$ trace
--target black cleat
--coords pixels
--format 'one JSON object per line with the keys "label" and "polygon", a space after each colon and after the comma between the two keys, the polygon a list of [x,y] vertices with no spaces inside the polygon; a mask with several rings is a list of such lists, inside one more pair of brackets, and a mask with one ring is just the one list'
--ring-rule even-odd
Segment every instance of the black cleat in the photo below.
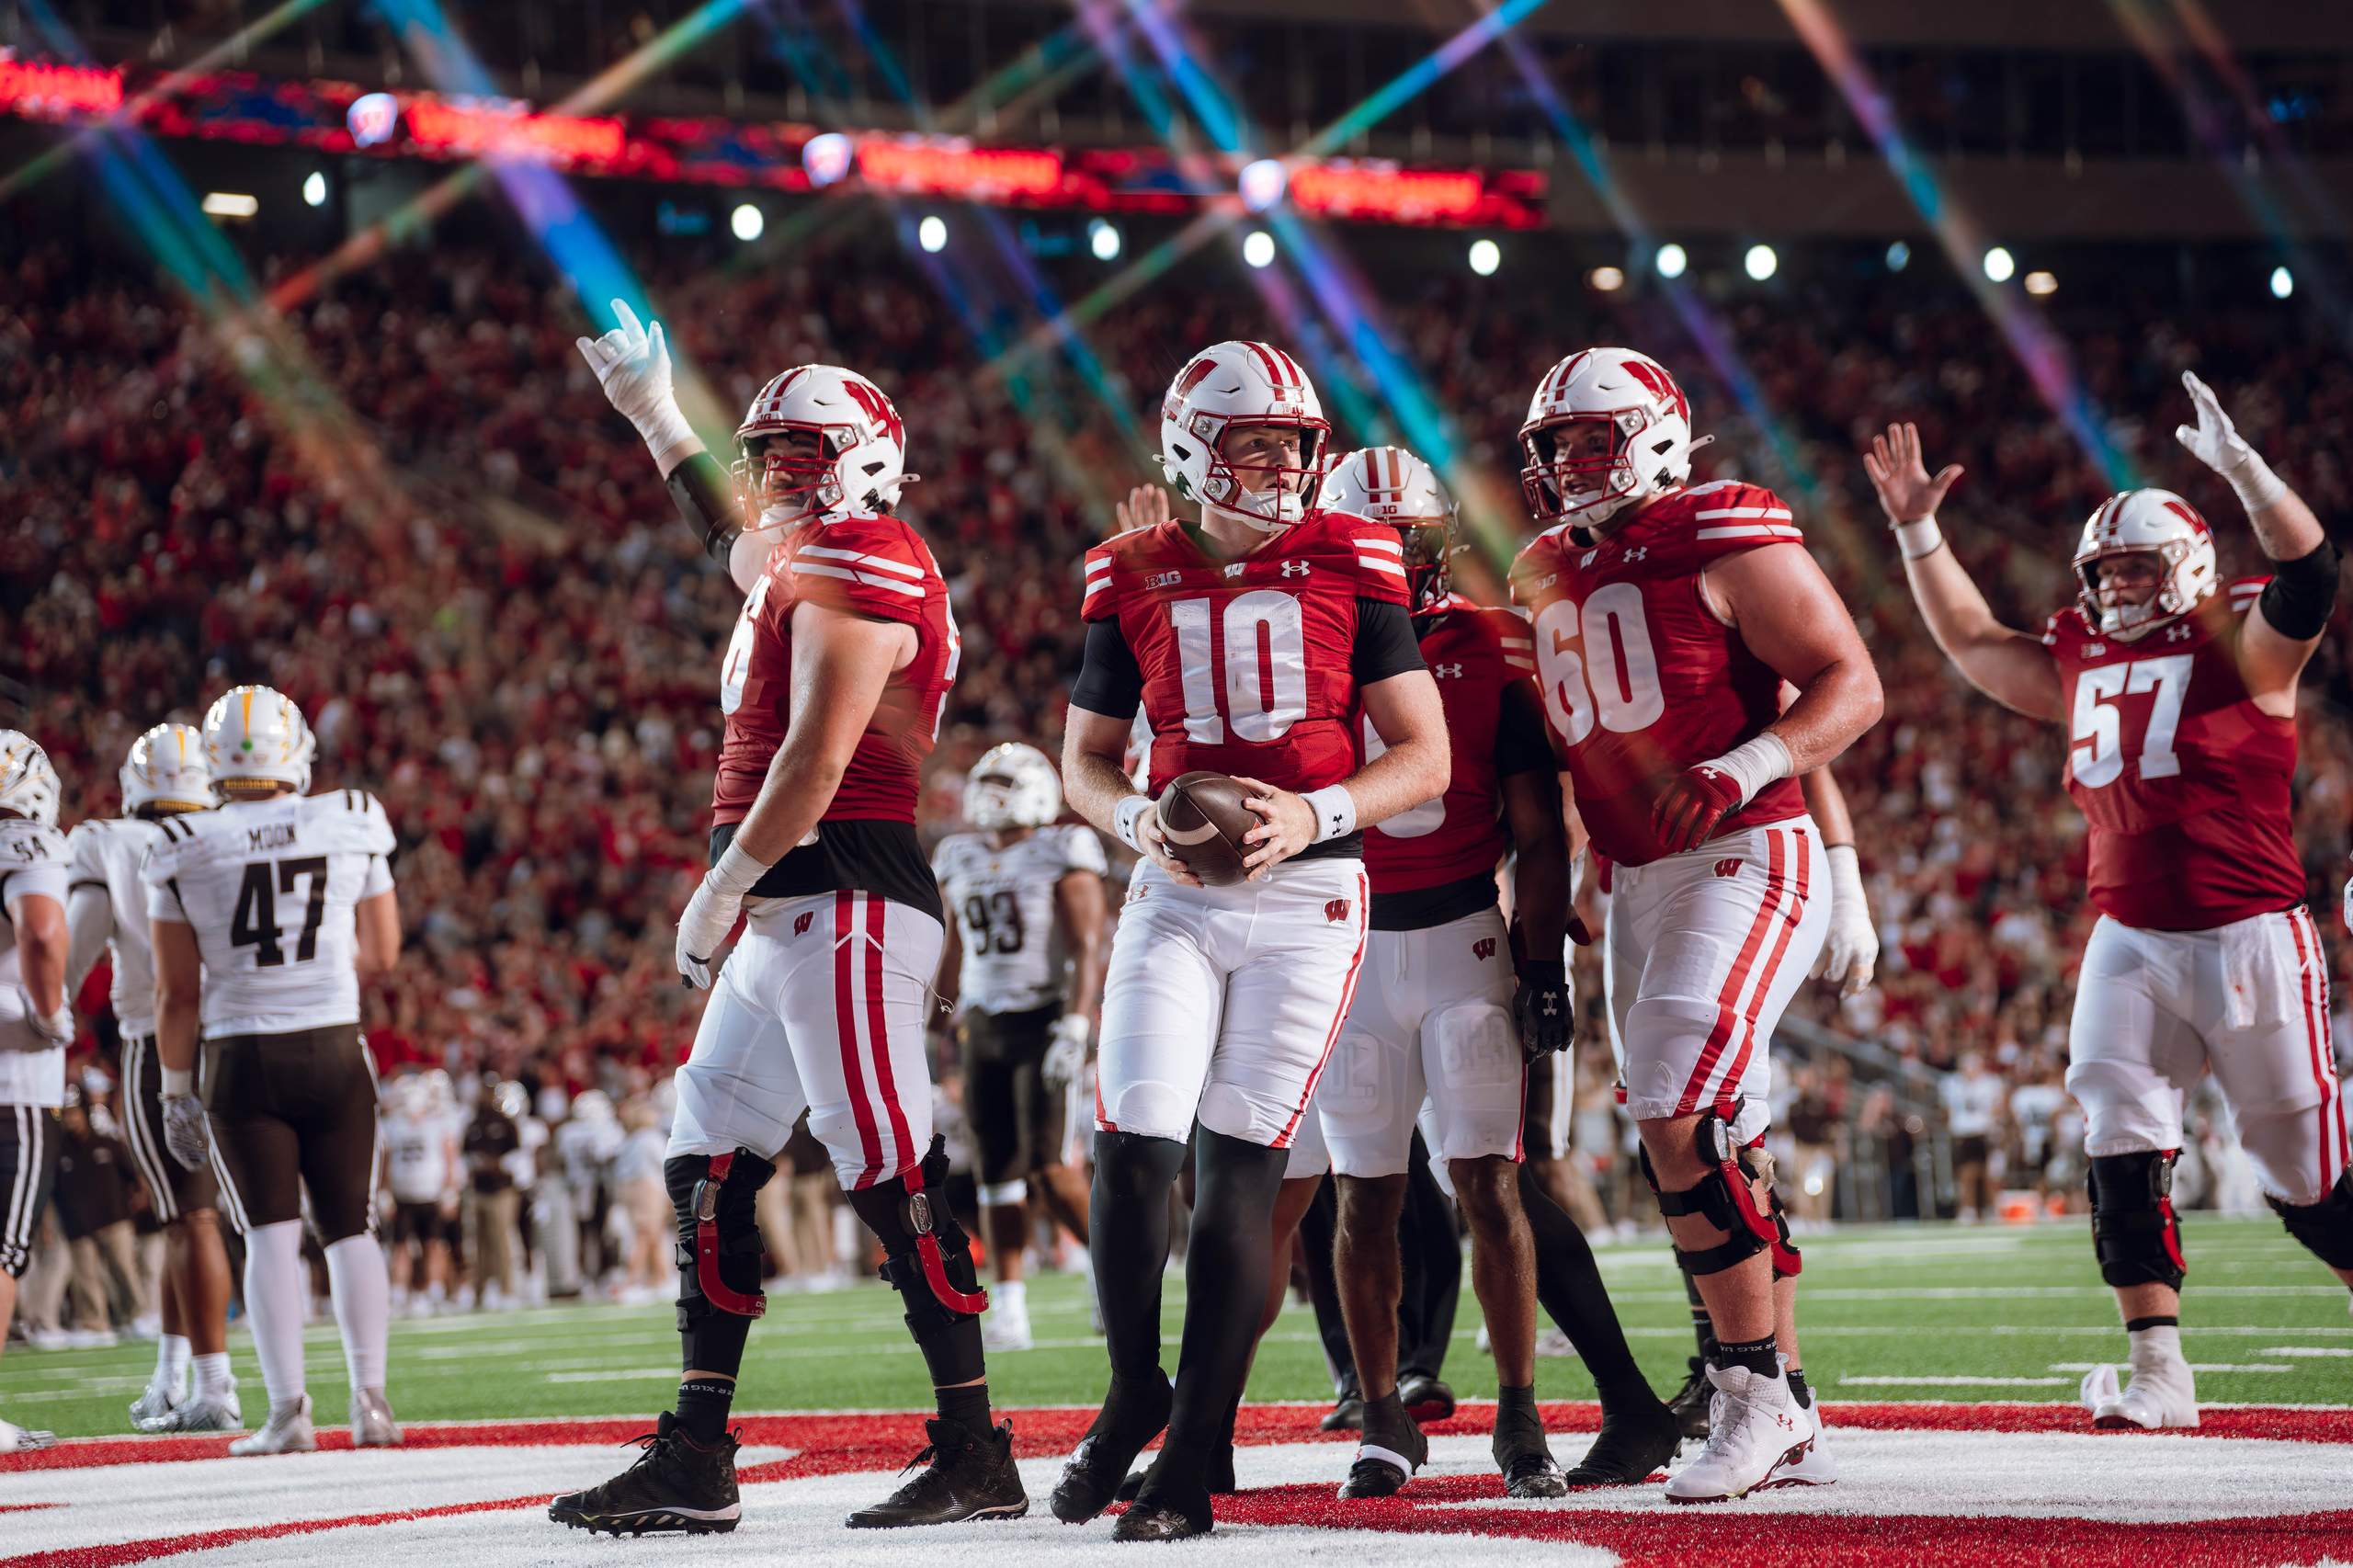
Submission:
{"label": "black cleat", "polygon": [[1516,1453],[1501,1466],[1506,1496],[1514,1498],[1558,1498],[1567,1495],[1568,1484],[1558,1464],[1545,1449],[1539,1448]]}
{"label": "black cleat", "polygon": [[1113,1538],[1115,1541],[1174,1541],[1211,1534],[1213,1519],[1205,1508],[1196,1516],[1177,1507],[1156,1502],[1140,1503],[1128,1508],[1114,1524]]}
{"label": "black cleat", "polygon": [[907,1468],[928,1464],[925,1470],[881,1503],[848,1515],[845,1524],[851,1528],[883,1528],[953,1523],[972,1519],[1015,1519],[1027,1514],[1029,1503],[1010,1452],[1010,1422],[1000,1424],[983,1437],[958,1423],[934,1418],[925,1423],[929,1442]]}
{"label": "black cleat", "polygon": [[1393,1495],[1427,1460],[1427,1442],[1412,1415],[1392,1400],[1368,1406],[1367,1424],[1349,1473],[1336,1494],[1344,1500]]}
{"label": "black cleat", "polygon": [[[1232,1495],[1239,1491],[1234,1473],[1233,1450],[1228,1446],[1210,1464],[1206,1488],[1211,1495]],[[1115,1494],[1115,1502],[1132,1504],[1140,1494],[1148,1472],[1147,1469],[1138,1469],[1130,1472],[1120,1483]]]}
{"label": "black cleat", "polygon": [[1457,1403],[1453,1392],[1447,1383],[1431,1374],[1416,1372],[1404,1376],[1398,1386],[1398,1397],[1417,1424],[1428,1424],[1447,1419],[1454,1414]]}
{"label": "black cleat", "polygon": [[625,1472],[595,1487],[551,1499],[549,1518],[568,1527],[635,1535],[650,1532],[721,1533],[734,1530],[741,1514],[733,1462],[738,1442],[732,1433],[710,1449],[699,1446],[688,1437],[673,1413],[660,1415],[655,1432],[635,1439],[643,1451]]}
{"label": "black cleat", "polygon": [[1340,1394],[1332,1410],[1321,1419],[1320,1429],[1325,1432],[1362,1429],[1364,1416],[1364,1403],[1360,1393],[1352,1390]]}
{"label": "black cleat", "polygon": [[1566,1486],[1637,1485],[1665,1467],[1674,1456],[1683,1437],[1675,1416],[1669,1408],[1659,1407],[1635,1416],[1619,1413],[1607,1414],[1596,1440],[1582,1460],[1563,1477]]}
{"label": "black cleat", "polygon": [[1711,1426],[1711,1404],[1714,1391],[1706,1375],[1707,1363],[1702,1357],[1688,1358],[1688,1372],[1684,1385],[1666,1403],[1677,1425],[1680,1437],[1703,1442],[1709,1435]]}
{"label": "black cleat", "polygon": [[1129,1388],[1115,1379],[1099,1413],[1072,1454],[1051,1495],[1050,1507],[1056,1517],[1066,1524],[1081,1524],[1094,1517],[1112,1502],[1127,1472],[1145,1446],[1165,1427],[1173,1403],[1173,1393],[1165,1376],[1155,1373],[1152,1381]]}

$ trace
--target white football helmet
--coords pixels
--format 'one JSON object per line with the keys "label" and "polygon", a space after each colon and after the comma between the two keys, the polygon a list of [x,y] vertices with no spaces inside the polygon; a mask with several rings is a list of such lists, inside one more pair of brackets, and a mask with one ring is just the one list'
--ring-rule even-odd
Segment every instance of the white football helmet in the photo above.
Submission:
{"label": "white football helmet", "polygon": [[[1691,453],[1712,437],[1692,437],[1688,400],[1667,370],[1643,355],[1623,348],[1594,347],[1557,362],[1537,388],[1518,437],[1527,462],[1520,474],[1527,504],[1537,521],[1551,523],[1573,517],[1582,528],[1599,529],[1625,507],[1685,484],[1691,472]],[[1606,449],[1590,455],[1564,449],[1580,428],[1597,426],[1609,433]]]}
{"label": "white football helmet", "polygon": [[[887,510],[896,503],[903,486],[920,478],[905,472],[904,424],[891,400],[870,380],[837,366],[809,364],[789,369],[767,382],[753,401],[736,433],[737,459],[730,469],[751,532],[783,527],[811,517],[821,519]],[[797,433],[814,437],[814,453],[762,438]]]}
{"label": "white football helmet", "polygon": [[975,829],[991,830],[1017,826],[1037,827],[1051,824],[1062,812],[1063,798],[1058,777],[1051,761],[1040,750],[1022,743],[1004,743],[984,753],[968,774],[961,809],[966,823]]}
{"label": "white football helmet", "polygon": [[1348,513],[1400,528],[1411,606],[1415,614],[1427,613],[1442,604],[1451,591],[1449,564],[1456,507],[1432,467],[1411,452],[1397,447],[1377,447],[1347,453],[1329,465],[1317,495],[1317,509]]}
{"label": "white football helmet", "polygon": [[25,733],[13,730],[0,730],[0,807],[53,829],[58,818],[61,788],[57,774],[42,748]]}
{"label": "white football helmet", "polygon": [[[2210,526],[2186,500],[2166,490],[2147,488],[2110,495],[2089,517],[2073,558],[2084,618],[2105,636],[2129,642],[2189,613],[2219,585],[2217,555]],[[2163,572],[2156,591],[2141,604],[2103,603],[2094,574],[2095,564],[2103,558],[2145,553],[2157,557]]]}
{"label": "white football helmet", "polygon": [[[1322,466],[1321,452],[1330,431],[1314,388],[1295,361],[1279,348],[1265,343],[1233,340],[1214,345],[1195,356],[1170,383],[1162,409],[1160,459],[1176,494],[1230,515],[1262,531],[1273,532],[1302,520]],[[1300,432],[1300,465],[1235,464],[1222,450],[1225,433],[1232,425],[1294,426]],[[1273,483],[1255,492],[1243,483],[1243,473],[1271,474]]]}
{"label": "white football helmet", "polygon": [[316,746],[315,738],[299,708],[281,693],[267,686],[250,685],[234,687],[216,700],[207,712],[202,726],[203,749],[217,790],[224,799],[238,792],[241,785],[266,783],[287,786],[301,793],[308,790]]}
{"label": "white football helmet", "polygon": [[192,726],[174,722],[155,725],[135,741],[119,774],[122,810],[127,813],[150,804],[176,811],[208,810],[213,801],[213,786],[202,733]]}

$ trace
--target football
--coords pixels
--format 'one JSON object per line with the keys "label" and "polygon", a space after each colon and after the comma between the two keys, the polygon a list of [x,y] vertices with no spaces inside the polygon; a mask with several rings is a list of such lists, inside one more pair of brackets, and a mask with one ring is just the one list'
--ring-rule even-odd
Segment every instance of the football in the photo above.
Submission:
{"label": "football", "polygon": [[1230,776],[1205,770],[1183,774],[1170,782],[1157,801],[1158,818],[1172,855],[1209,886],[1228,886],[1245,881],[1244,835],[1259,823],[1259,817],[1245,805],[1245,788]]}

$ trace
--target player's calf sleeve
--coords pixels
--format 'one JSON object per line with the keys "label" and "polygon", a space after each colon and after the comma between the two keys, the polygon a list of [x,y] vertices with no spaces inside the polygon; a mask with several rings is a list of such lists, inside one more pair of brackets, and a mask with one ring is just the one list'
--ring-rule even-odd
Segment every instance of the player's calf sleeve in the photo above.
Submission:
{"label": "player's calf sleeve", "polygon": [[980,1289],[966,1234],[949,1210],[941,1190],[949,1169],[943,1139],[936,1136],[921,1165],[899,1176],[847,1193],[849,1204],[882,1244],[885,1256],[880,1274],[900,1295],[905,1323],[924,1356],[935,1386],[967,1384],[985,1375],[978,1319],[988,1304],[986,1294]]}
{"label": "player's calf sleeve", "polygon": [[2115,1289],[2154,1283],[2179,1290],[2187,1272],[2170,1194],[2174,1164],[2178,1151],[2142,1151],[2089,1159],[2089,1179],[2095,1249],[2104,1280]]}
{"label": "player's calf sleeve", "polygon": [[2268,1199],[2291,1235],[2332,1269],[2353,1269],[2353,1171],[2347,1171],[2315,1204],[2292,1205],[2275,1198]]}
{"label": "player's calf sleeve", "polygon": [[1567,1336],[1594,1378],[1605,1415],[1623,1403],[1655,1404],[1655,1398],[1631,1355],[1586,1240],[1574,1220],[1559,1208],[1523,1162],[1519,1168],[1519,1194],[1534,1245],[1537,1298],[1546,1313]]}
{"label": "player's calf sleeve", "polygon": [[1185,1145],[1177,1141],[1131,1133],[1097,1131],[1095,1144],[1096,1169],[1090,1195],[1089,1240],[1094,1278],[1113,1378],[1146,1381],[1159,1374],[1161,1283],[1170,1247],[1169,1192],[1185,1160]]}
{"label": "player's calf sleeve", "polygon": [[756,1193],[775,1173],[773,1165],[741,1147],[731,1153],[673,1155],[665,1162],[665,1180],[678,1220],[676,1262],[682,1278],[676,1313],[685,1368],[733,1376],[739,1369],[750,1322],[764,1313],[765,1301],[759,1290],[764,1252],[756,1217]]}
{"label": "player's calf sleeve", "polygon": [[1187,1259],[1188,1301],[1180,1358],[1180,1377],[1167,1430],[1166,1446],[1205,1461],[1214,1453],[1228,1406],[1239,1397],[1256,1345],[1271,1264],[1267,1241],[1276,1199],[1288,1160],[1288,1151],[1263,1146],[1202,1128],[1196,1149],[1196,1205]]}
{"label": "player's calf sleeve", "polygon": [[256,1226],[245,1235],[244,1300],[266,1387],[273,1406],[292,1399],[305,1392],[305,1362],[303,1337],[305,1278],[301,1253],[301,1223],[297,1219]]}
{"label": "player's calf sleeve", "polygon": [[1717,1346],[1711,1315],[1697,1285],[1695,1277],[1687,1269],[1679,1268],[1686,1291],[1698,1351],[1703,1359],[1713,1360]]}
{"label": "player's calf sleeve", "polygon": [[354,1390],[382,1389],[386,1382],[389,1306],[388,1273],[382,1250],[373,1235],[364,1232],[331,1244],[324,1250],[333,1309],[344,1347],[350,1386]]}

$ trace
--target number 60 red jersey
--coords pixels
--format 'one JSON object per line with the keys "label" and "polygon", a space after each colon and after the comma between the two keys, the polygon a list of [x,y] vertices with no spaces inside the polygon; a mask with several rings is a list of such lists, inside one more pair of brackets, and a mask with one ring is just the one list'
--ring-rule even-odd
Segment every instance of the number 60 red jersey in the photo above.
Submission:
{"label": "number 60 red jersey", "polygon": [[[1399,672],[1386,665],[1359,669],[1360,600],[1404,609],[1407,590],[1397,529],[1347,514],[1316,511],[1268,539],[1249,555],[1228,562],[1209,559],[1176,520],[1131,530],[1092,548],[1086,556],[1083,618],[1091,624],[1114,619],[1141,676],[1142,706],[1152,733],[1149,790],[1155,794],[1172,778],[1197,768],[1248,777],[1299,793],[1339,782],[1356,770],[1355,715],[1359,685]],[[1417,653],[1409,653],[1406,668],[1422,667]]]}

